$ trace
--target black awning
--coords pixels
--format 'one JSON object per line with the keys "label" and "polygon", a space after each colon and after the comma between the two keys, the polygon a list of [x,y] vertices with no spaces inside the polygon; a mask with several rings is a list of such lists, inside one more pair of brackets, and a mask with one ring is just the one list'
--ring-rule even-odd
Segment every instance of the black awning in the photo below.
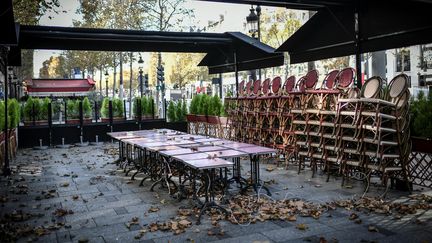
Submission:
{"label": "black awning", "polygon": [[329,6],[341,6],[353,4],[355,0],[300,0],[296,1],[284,0],[199,0],[202,1],[216,2],[229,3],[239,4],[256,5],[268,6],[279,7],[283,7],[292,9],[313,10],[317,10]]}
{"label": "black awning", "polygon": [[18,41],[18,34],[17,36],[18,30],[17,32],[18,25],[15,24],[14,19],[12,4],[12,0],[4,0],[0,6],[0,40],[0,45],[6,45],[8,46],[13,45],[17,45]]}
{"label": "black awning", "polygon": [[[396,1],[390,3],[386,2],[369,0],[360,2],[359,14],[360,32],[359,40],[361,53],[388,49],[432,42],[432,19],[428,16],[432,5],[428,2],[405,1],[401,3]],[[324,59],[329,58],[356,54],[357,50],[355,34],[355,8],[328,7],[321,10],[316,14],[284,43],[276,51],[289,51],[291,63],[297,63]]]}
{"label": "black awning", "polygon": [[197,66],[208,66],[210,74],[231,72],[235,72],[235,66],[234,55],[236,56],[237,62],[237,70],[239,71],[271,67],[283,65],[284,61],[283,54],[278,53],[274,53],[274,48],[271,47],[262,43],[257,40],[239,32],[230,32],[225,33],[233,39],[233,46],[228,49],[224,49],[216,48],[207,54]]}
{"label": "black awning", "polygon": [[70,50],[116,51],[135,51],[150,52],[154,51],[169,52],[207,52],[216,47],[225,48],[231,45],[232,40],[224,34],[187,32],[169,32],[149,31],[127,30],[107,29],[85,28],[58,27],[46,26],[21,26],[19,44],[22,49],[47,49]]}

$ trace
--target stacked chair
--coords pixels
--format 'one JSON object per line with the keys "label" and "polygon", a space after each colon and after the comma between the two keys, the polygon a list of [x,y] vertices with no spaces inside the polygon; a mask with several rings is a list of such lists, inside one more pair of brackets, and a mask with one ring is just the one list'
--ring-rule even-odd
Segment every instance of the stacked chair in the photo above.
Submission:
{"label": "stacked chair", "polygon": [[297,162],[299,174],[307,164],[312,168],[312,177],[319,167],[324,168],[329,179],[331,171],[336,171],[343,175],[342,183],[352,177],[366,181],[366,191],[369,187],[371,175],[379,175],[383,184],[388,188],[390,178],[399,177],[408,182],[407,162],[410,151],[409,118],[409,95],[407,75],[402,74],[397,76],[386,86],[381,77],[373,77],[367,80],[360,91],[354,87],[355,70],[350,67],[340,70],[334,70],[328,73],[318,88],[316,88],[319,77],[317,70],[313,70],[297,80],[295,76],[289,76],[284,83],[280,77],[270,79],[244,82],[239,83],[239,97],[226,99],[228,111],[228,124],[232,126],[231,139],[276,148],[284,158],[287,167],[291,161]]}

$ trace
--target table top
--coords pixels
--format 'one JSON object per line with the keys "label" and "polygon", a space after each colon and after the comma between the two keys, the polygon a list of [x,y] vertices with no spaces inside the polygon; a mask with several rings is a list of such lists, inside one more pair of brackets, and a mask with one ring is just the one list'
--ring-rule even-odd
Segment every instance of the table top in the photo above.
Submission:
{"label": "table top", "polygon": [[189,166],[195,169],[203,170],[206,169],[220,168],[224,168],[228,167],[233,166],[233,163],[223,159],[218,158],[214,158],[210,159],[206,158],[205,159],[189,160],[183,160],[184,163]]}
{"label": "table top", "polygon": [[171,156],[187,154],[192,154],[197,152],[188,148],[180,148],[182,149],[168,150],[160,151],[160,154],[167,156]]}
{"label": "table top", "polygon": [[209,145],[211,146],[200,146],[196,147],[197,151],[200,152],[206,152],[215,151],[226,150],[227,148],[219,146],[213,146]]}
{"label": "table top", "polygon": [[274,149],[260,146],[258,146],[252,145],[254,146],[240,148],[237,150],[248,153],[249,154],[256,154],[254,155],[261,154],[267,154],[274,153],[278,152]]}
{"label": "table top", "polygon": [[225,150],[218,151],[204,152],[207,154],[211,156],[212,157],[224,158],[228,158],[239,157],[248,155],[248,153],[246,152],[230,149],[227,149]]}
{"label": "table top", "polygon": [[153,151],[157,152],[167,150],[176,150],[181,149],[180,147],[172,145],[164,145],[162,146],[157,146],[147,147],[147,150]]}
{"label": "table top", "polygon": [[205,153],[193,153],[191,154],[187,154],[177,155],[173,156],[174,159],[183,161],[188,160],[193,160],[209,158],[209,155]]}
{"label": "table top", "polygon": [[195,139],[196,142],[204,143],[205,142],[212,142],[219,141],[222,139],[216,138],[198,138],[200,139]]}
{"label": "table top", "polygon": [[247,147],[255,146],[256,145],[246,143],[236,142],[232,142],[232,143],[221,145],[220,146],[226,147],[232,149],[237,149]]}

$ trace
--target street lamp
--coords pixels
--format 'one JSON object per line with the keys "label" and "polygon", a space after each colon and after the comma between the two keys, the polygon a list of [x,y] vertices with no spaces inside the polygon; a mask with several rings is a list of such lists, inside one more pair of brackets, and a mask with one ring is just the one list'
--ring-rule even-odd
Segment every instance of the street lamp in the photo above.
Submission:
{"label": "street lamp", "polygon": [[[261,34],[260,31],[260,20],[261,12],[261,8],[259,5],[254,9],[252,5],[250,11],[250,12],[246,19],[249,31],[252,37],[260,41]],[[261,71],[259,68],[259,78],[261,81]],[[256,10],[256,14],[255,12]]]}
{"label": "street lamp", "polygon": [[108,97],[108,76],[109,78],[108,70],[106,70],[105,74],[103,75],[105,75],[106,89],[106,97]]}
{"label": "street lamp", "polygon": [[143,66],[144,62],[141,55],[140,54],[138,62],[139,66],[139,79],[140,95],[142,98],[143,94]]}

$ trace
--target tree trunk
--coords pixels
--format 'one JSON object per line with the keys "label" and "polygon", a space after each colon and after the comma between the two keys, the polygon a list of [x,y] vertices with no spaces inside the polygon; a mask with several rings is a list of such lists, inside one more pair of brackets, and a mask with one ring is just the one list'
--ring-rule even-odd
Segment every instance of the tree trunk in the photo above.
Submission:
{"label": "tree trunk", "polygon": [[119,71],[120,69],[119,85],[119,96],[120,100],[123,100],[123,95],[124,97],[123,90],[123,54],[124,53],[120,52],[120,60],[119,64],[120,66]]}
{"label": "tree trunk", "polygon": [[130,52],[130,72],[129,89],[129,116],[132,117],[132,93],[133,89],[132,87],[133,71],[133,52]]}
{"label": "tree trunk", "polygon": [[114,98],[115,97],[116,81],[117,68],[116,67],[116,57],[114,52],[114,66],[113,81],[113,86],[112,91],[113,89],[113,93],[112,97]]}

